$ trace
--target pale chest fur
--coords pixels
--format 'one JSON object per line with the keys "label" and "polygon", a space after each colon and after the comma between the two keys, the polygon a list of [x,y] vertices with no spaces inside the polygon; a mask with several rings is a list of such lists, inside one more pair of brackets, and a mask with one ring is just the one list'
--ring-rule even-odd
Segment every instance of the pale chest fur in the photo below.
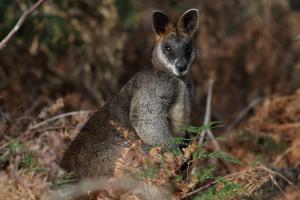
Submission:
{"label": "pale chest fur", "polygon": [[170,110],[169,112],[169,116],[171,124],[173,134],[176,136],[184,136],[184,132],[181,128],[185,128],[190,124],[190,120],[191,106],[189,92],[187,87],[185,83],[180,81],[178,85],[177,91],[177,95],[173,105],[172,105]]}

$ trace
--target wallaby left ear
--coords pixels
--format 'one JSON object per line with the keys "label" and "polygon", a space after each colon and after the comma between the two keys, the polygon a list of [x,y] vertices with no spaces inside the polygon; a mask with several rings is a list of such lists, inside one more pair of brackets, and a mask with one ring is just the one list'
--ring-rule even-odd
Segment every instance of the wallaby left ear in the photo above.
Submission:
{"label": "wallaby left ear", "polygon": [[198,26],[199,18],[199,10],[197,9],[189,9],[191,10],[187,10],[180,18],[178,22],[178,28],[179,28],[191,35],[193,35],[196,31]]}
{"label": "wallaby left ear", "polygon": [[171,23],[169,17],[164,13],[160,11],[154,11],[153,14],[153,26],[154,32],[158,35],[165,33],[166,29],[167,26]]}

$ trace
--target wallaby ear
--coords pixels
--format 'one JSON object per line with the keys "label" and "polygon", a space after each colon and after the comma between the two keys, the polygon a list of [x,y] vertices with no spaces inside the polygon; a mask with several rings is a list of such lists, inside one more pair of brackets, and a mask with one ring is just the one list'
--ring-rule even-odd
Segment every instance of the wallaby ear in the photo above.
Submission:
{"label": "wallaby ear", "polygon": [[160,11],[154,11],[153,14],[153,24],[154,32],[158,35],[165,33],[166,29],[166,27],[170,24],[170,20],[168,16],[164,13]]}
{"label": "wallaby ear", "polygon": [[197,9],[191,9],[187,11],[186,11],[180,18],[178,22],[178,28],[186,32],[191,35],[193,35],[196,31],[198,26],[199,18],[199,10]]}

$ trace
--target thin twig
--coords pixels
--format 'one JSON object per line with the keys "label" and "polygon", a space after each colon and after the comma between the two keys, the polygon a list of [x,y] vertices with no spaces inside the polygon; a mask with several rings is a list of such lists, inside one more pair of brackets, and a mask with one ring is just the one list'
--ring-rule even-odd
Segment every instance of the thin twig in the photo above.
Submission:
{"label": "thin twig", "polygon": [[10,142],[6,142],[0,146],[0,150],[1,150],[9,146],[10,144]]}
{"label": "thin twig", "polygon": [[205,186],[199,188],[190,192],[180,199],[184,199],[199,192],[209,188],[210,187],[215,185],[216,183],[217,185],[217,181],[214,181],[210,183],[205,185]]}
{"label": "thin twig", "polygon": [[[44,121],[31,127],[29,127],[27,131],[23,134],[22,134],[16,138],[13,139],[20,140],[24,138],[27,137],[28,133],[33,133],[37,131],[36,129],[42,126],[46,125],[46,124],[59,119],[62,118],[79,114],[83,114],[92,112],[94,111],[75,111],[73,112],[65,113],[54,117]],[[7,148],[11,143],[10,140],[12,138],[8,138],[7,140],[9,140],[0,146],[0,150]],[[59,127],[55,127],[43,128],[42,131],[46,131],[56,129],[62,128],[66,128],[66,126],[61,126]],[[79,130],[81,128],[76,127],[73,129],[77,129]],[[4,136],[5,138],[5,135]]]}
{"label": "thin twig", "polygon": [[[60,126],[56,126],[46,127],[41,129],[35,130],[30,130],[32,134],[33,131],[34,133],[39,132],[43,132],[62,129],[66,128],[64,129],[71,127],[71,126],[62,125]],[[75,127],[74,130],[76,129]]]}
{"label": "thin twig", "polygon": [[215,146],[216,150],[220,151],[221,149],[219,144],[215,138],[211,130],[207,130],[208,137],[211,138],[213,145]]}
{"label": "thin twig", "polygon": [[29,127],[29,129],[30,131],[40,127],[54,121],[65,117],[81,114],[90,113],[90,111],[73,111],[75,112],[71,112],[62,114],[59,115],[48,119],[33,126]]}
{"label": "thin twig", "polygon": [[[212,96],[214,80],[209,80],[208,87],[208,92],[206,106],[205,116],[203,125],[205,125],[209,123],[210,122],[211,114],[211,106]],[[204,139],[206,132],[207,131],[205,131],[201,132],[201,133],[199,141],[199,144],[203,144]]]}
{"label": "thin twig", "polygon": [[[211,108],[212,96],[214,80],[209,80],[208,88],[208,92],[206,106],[205,116],[203,125],[207,125],[210,122],[211,118]],[[220,146],[214,136],[211,130],[205,130],[200,133],[200,137],[198,142],[200,146],[202,144],[203,144],[206,133],[210,139],[211,139],[216,150],[220,151],[221,150]],[[197,162],[196,161],[193,165],[191,172],[191,175],[195,175],[197,168],[199,167]]]}
{"label": "thin twig", "polygon": [[12,38],[18,31],[21,27],[25,21],[28,16],[30,15],[42,5],[47,0],[39,0],[32,6],[24,12],[16,24],[13,28],[3,40],[1,41],[0,46],[0,50],[2,50]]}
{"label": "thin twig", "polygon": [[281,178],[286,181],[289,185],[295,187],[295,186],[290,180],[280,173],[273,170],[267,167],[262,165],[261,168],[262,166],[262,170],[263,169],[271,174],[275,175]]}
{"label": "thin twig", "polygon": [[282,194],[284,197],[285,195],[284,190],[282,189],[276,180],[274,176],[275,175],[270,175],[270,178],[273,183],[279,190]]}
{"label": "thin twig", "polygon": [[[211,112],[212,96],[214,80],[209,80],[208,93],[206,106],[206,110],[204,122],[204,125],[207,125],[211,120]],[[221,150],[219,143],[218,143],[213,134],[211,130],[210,129],[201,133],[199,141],[199,144],[203,144],[203,141],[206,134],[208,135],[208,137],[212,140],[214,147],[215,145],[216,150]]]}
{"label": "thin twig", "polygon": [[[203,125],[207,125],[210,121],[211,115],[211,107],[212,95],[214,80],[212,80],[210,79],[208,83],[208,92],[207,96],[206,107],[204,121]],[[190,173],[191,173],[192,176],[196,174],[197,168],[199,167],[199,163],[195,162],[194,162]],[[205,130],[200,133],[200,137],[198,143],[200,145],[202,145],[204,141],[205,136],[207,131]]]}
{"label": "thin twig", "polygon": [[272,124],[266,125],[266,128],[269,129],[273,129],[279,131],[285,131],[287,129],[296,128],[300,126],[300,122],[295,122],[293,123],[277,124]]}
{"label": "thin twig", "polygon": [[[296,188],[296,187],[290,180],[280,173],[269,168],[263,165],[260,166],[256,168],[264,170],[269,173],[271,181],[276,185],[274,186],[279,186],[278,182],[276,180],[276,184],[274,181],[275,180],[274,177],[277,176],[281,178],[287,182],[288,184],[294,188]],[[205,190],[217,184],[217,182],[216,180],[203,186],[190,192],[181,198],[181,199],[185,199],[188,197],[198,193],[201,191]],[[222,178],[230,178],[242,173],[244,171],[240,171],[232,173],[226,175]],[[277,189],[281,190],[280,188]]]}
{"label": "thin twig", "polygon": [[233,123],[232,123],[226,128],[225,133],[229,132],[230,131],[234,128],[243,120],[250,110],[256,106],[256,105],[264,98],[258,97],[254,99],[248,104],[248,106],[239,113],[237,117],[234,121]]}
{"label": "thin twig", "polygon": [[272,163],[272,166],[275,166],[287,155],[295,148],[296,148],[300,147],[300,143],[297,143],[293,145],[284,151],[284,152],[277,156],[276,160]]}
{"label": "thin twig", "polygon": [[[209,188],[209,187],[213,186],[217,184],[217,181],[216,180],[203,186],[190,192],[181,198],[182,199],[184,199],[199,192]],[[234,176],[240,173],[241,172],[233,172],[235,173],[231,173],[225,176],[224,177],[224,178],[228,178],[232,176]]]}

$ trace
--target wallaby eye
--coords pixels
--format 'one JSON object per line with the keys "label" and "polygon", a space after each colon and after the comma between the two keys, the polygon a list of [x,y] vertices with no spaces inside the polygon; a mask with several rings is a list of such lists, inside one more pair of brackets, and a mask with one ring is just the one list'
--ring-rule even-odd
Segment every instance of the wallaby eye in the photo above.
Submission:
{"label": "wallaby eye", "polygon": [[191,53],[192,51],[192,45],[191,44],[187,44],[185,47],[185,49],[187,53]]}
{"label": "wallaby eye", "polygon": [[169,51],[171,51],[171,46],[169,44],[165,44],[164,46],[164,50]]}

